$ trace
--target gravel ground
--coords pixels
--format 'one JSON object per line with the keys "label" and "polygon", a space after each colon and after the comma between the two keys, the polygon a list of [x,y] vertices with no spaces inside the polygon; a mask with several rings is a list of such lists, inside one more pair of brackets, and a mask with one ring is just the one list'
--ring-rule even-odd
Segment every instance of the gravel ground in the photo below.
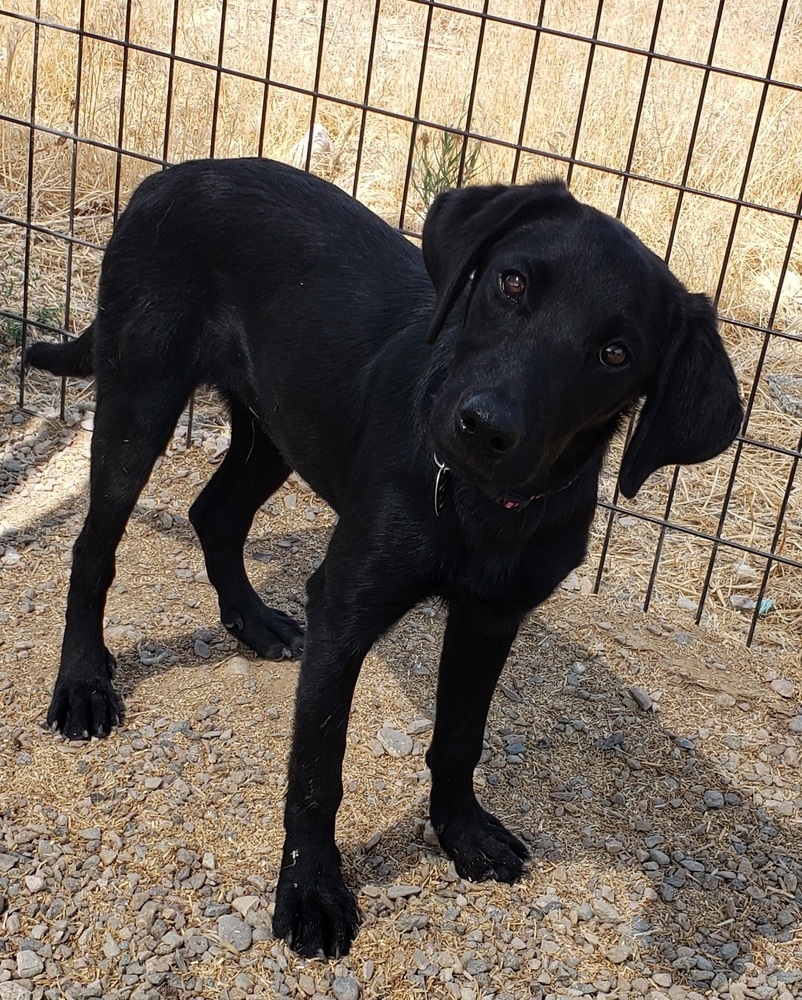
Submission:
{"label": "gravel ground", "polygon": [[[196,424],[196,448],[176,438],[140,501],[118,556],[118,575],[108,603],[106,633],[129,709],[125,725],[108,740],[67,744],[41,727],[59,654],[70,552],[84,513],[92,409],[71,407],[66,423],[17,411],[12,379],[0,384],[0,791],[0,1000],[79,997],[128,998],[362,997],[520,1000],[551,997],[780,998],[802,996],[801,711],[802,671],[799,655],[743,646],[695,627],[679,609],[671,619],[591,594],[581,571],[578,589],[562,590],[524,627],[494,702],[476,783],[485,804],[527,840],[533,856],[531,872],[517,887],[464,883],[442,856],[426,819],[429,781],[423,758],[430,735],[442,608],[419,606],[367,659],[352,713],[338,833],[347,878],[357,889],[364,922],[350,957],[339,962],[301,961],[271,936],[270,921],[282,835],[281,817],[296,665],[263,663],[236,646],[217,622],[216,605],[185,513],[225,448],[225,428],[211,413]],[[304,580],[324,552],[332,515],[298,481],[290,482],[259,515],[247,548],[249,572],[263,595],[290,611],[302,612]]]}

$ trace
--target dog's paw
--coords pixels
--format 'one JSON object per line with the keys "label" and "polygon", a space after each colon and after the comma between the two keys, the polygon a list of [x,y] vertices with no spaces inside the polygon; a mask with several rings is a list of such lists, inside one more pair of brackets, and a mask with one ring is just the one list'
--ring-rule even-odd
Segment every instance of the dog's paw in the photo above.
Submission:
{"label": "dog's paw", "polygon": [[435,827],[442,848],[453,860],[458,874],[463,878],[473,881],[495,880],[510,883],[517,881],[523,875],[525,863],[529,858],[529,852],[522,842],[509,831],[494,816],[477,806],[476,811],[466,820],[454,821]]}
{"label": "dog's paw", "polygon": [[299,871],[290,868],[282,871],[277,890],[273,929],[275,936],[284,939],[291,948],[303,957],[338,958],[347,954],[359,927],[360,917],[355,898],[345,885],[339,872],[322,876],[303,878]]}
{"label": "dog's paw", "polygon": [[87,739],[93,736],[103,737],[109,735],[112,728],[120,723],[124,714],[124,704],[111,683],[114,659],[109,656],[108,674],[87,679],[61,678],[57,681],[47,716],[47,723],[50,728],[60,732],[69,739]]}
{"label": "dog's paw", "polygon": [[225,610],[221,616],[224,625],[233,636],[256,652],[261,658],[269,660],[298,659],[303,651],[304,639],[304,630],[300,623],[283,612],[263,606],[259,613],[241,614],[235,611]]}

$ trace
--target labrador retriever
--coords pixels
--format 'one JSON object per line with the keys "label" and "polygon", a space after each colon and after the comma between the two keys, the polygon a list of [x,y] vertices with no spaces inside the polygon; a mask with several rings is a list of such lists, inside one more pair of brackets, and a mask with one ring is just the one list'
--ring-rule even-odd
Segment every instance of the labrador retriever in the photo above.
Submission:
{"label": "labrador retriever", "polygon": [[[359,924],[356,899],[343,880],[335,834],[349,709],[361,662],[376,639],[418,601],[435,595],[448,604],[448,618],[439,670],[435,729],[427,758],[432,778],[430,817],[442,846],[463,878],[513,881],[521,875],[528,851],[476,798],[472,783],[491,697],[520,623],[584,559],[600,470],[611,438],[641,398],[646,397],[620,470],[620,489],[631,498],[658,467],[709,460],[734,441],[742,416],[736,380],[707,297],[689,292],[621,222],[577,201],[560,182],[469,187],[440,194],[424,221],[423,252],[335,185],[262,158],[188,162],[147,178],[133,195],[104,254],[96,319],[75,342],[32,345],[26,361],[59,374],[95,374],[97,386],[89,511],[74,549],[62,657],[47,721],[68,737],[106,736],[123,715],[102,630],[106,595],[115,573],[115,551],[136,500],[195,386],[216,386],[230,407],[231,441],[227,456],[190,509],[226,629],[264,658],[302,657],[285,810],[286,837],[275,904],[274,931],[304,956],[346,954]],[[295,468],[340,516],[323,562],[308,581],[307,630],[286,614],[265,606],[246,577],[242,549],[255,513]]]}

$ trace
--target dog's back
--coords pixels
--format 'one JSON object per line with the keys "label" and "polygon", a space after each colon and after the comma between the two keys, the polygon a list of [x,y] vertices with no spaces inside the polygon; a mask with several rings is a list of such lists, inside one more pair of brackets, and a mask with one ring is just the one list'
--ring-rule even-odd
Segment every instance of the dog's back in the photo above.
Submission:
{"label": "dog's back", "polygon": [[[389,355],[419,351],[426,365],[425,327],[434,296],[419,249],[346,193],[316,177],[267,159],[194,160],[149,176],[134,193],[113,234],[102,264],[97,318],[80,339],[63,345],[37,344],[30,347],[26,361],[59,374],[97,374],[100,389],[122,369],[134,380],[152,370],[186,376],[191,387],[209,383],[253,410],[289,463],[307,474],[322,494],[336,505],[349,476],[344,456],[352,453],[367,414],[365,404],[376,378],[397,368]],[[337,458],[326,475],[317,456],[327,453]],[[412,392],[413,386],[388,386],[387,392]],[[296,434],[300,420],[306,433]]]}

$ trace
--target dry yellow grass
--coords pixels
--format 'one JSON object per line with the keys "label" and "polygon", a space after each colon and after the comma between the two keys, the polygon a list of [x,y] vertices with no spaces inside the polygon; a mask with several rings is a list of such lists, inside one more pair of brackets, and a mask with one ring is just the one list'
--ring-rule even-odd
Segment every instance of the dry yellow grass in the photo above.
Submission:
{"label": "dry yellow grass", "polygon": [[[576,156],[607,170],[576,166],[570,180],[576,195],[622,217],[658,254],[666,251],[679,206],[669,263],[693,290],[721,291],[720,310],[739,323],[766,325],[800,336],[802,241],[797,234],[790,250],[794,214],[802,188],[802,0],[788,2],[771,76],[785,87],[718,73],[707,76],[701,66],[652,60],[630,167],[638,179],[622,182],[647,66],[644,55],[596,46],[581,126],[575,131],[591,46],[552,33],[594,34],[595,0],[550,0],[545,10],[530,101],[524,100],[535,34],[521,24],[537,22],[539,0],[494,0],[489,14],[515,23],[486,22],[470,128],[482,141],[473,180],[510,179],[521,125],[524,145],[559,157]],[[264,154],[287,160],[310,126],[312,99],[295,91],[314,87],[320,32],[320,0],[285,0],[277,5],[270,88],[263,86],[273,7],[267,0],[232,0],[222,36],[220,0],[179,4],[170,86],[173,4],[131,0],[128,34],[134,47],[125,56],[126,3],[88,0],[84,26],[88,33],[79,61],[78,0],[45,0],[39,32],[36,120],[43,128],[77,134],[99,145],[78,145],[46,131],[36,132],[32,177],[28,177],[29,128],[0,121],[0,213],[24,219],[30,183],[34,224],[96,245],[106,242],[117,206],[156,164],[106,149],[116,145],[153,159],[258,154],[265,101]],[[367,113],[357,195],[387,220],[417,230],[424,207],[413,190],[404,218],[400,214],[407,164],[415,154],[412,128],[429,7],[413,0],[382,0],[367,102],[388,113]],[[333,181],[353,189],[363,112],[353,105],[364,100],[374,0],[330,0],[323,41],[319,88],[316,118],[332,135],[338,156],[325,170]],[[433,10],[420,108],[422,121],[454,126],[465,119],[476,63],[481,0],[461,0],[461,10]],[[67,243],[56,237],[38,234],[31,245],[30,310],[77,330],[91,314],[100,252],[78,244],[68,262]],[[763,334],[728,323],[723,330],[746,395],[758,378],[748,436],[793,450],[799,448],[799,418],[781,412],[766,390],[766,374],[802,371],[801,340],[772,338],[761,375],[755,375]],[[790,457],[745,449],[724,528],[726,537],[768,550],[793,463]],[[781,3],[739,0],[726,5],[712,57],[713,65],[759,77],[768,71]],[[4,113],[23,122],[30,120],[34,25],[0,12],[0,91]],[[711,1],[666,0],[654,51],[695,64],[708,60],[718,4]],[[670,519],[715,534],[732,462],[731,452],[712,464],[682,472]],[[640,523],[615,529],[607,581],[617,591],[642,600],[657,528]],[[673,604],[679,596],[696,597],[707,567],[709,548],[683,535],[669,536],[654,599]],[[648,50],[657,4],[607,0],[597,31],[602,42]],[[760,630],[766,641],[793,644],[802,609],[800,571],[775,564],[767,592],[778,608]],[[723,549],[713,576],[710,622],[742,631],[745,617],[728,606],[733,592],[755,595],[763,566],[757,559],[758,583],[734,574],[743,556]],[[4,269],[1,306],[20,311],[25,230],[8,223],[0,227]],[[798,484],[792,491],[778,551],[791,559],[802,560],[802,503]],[[568,171],[564,160],[524,153],[517,168],[518,180]],[[637,510],[663,517],[670,473],[657,478],[637,501]],[[736,206],[709,195],[739,198],[776,211],[741,210],[730,253],[725,255]],[[692,157],[687,154],[702,87],[705,95]],[[438,133],[422,125],[416,139],[437,146]],[[34,0],[16,0],[16,13],[33,16]],[[215,64],[222,48],[222,64],[240,77],[191,63]],[[685,181],[698,192],[681,198],[673,187]],[[759,137],[747,172],[747,154],[756,128]]]}

